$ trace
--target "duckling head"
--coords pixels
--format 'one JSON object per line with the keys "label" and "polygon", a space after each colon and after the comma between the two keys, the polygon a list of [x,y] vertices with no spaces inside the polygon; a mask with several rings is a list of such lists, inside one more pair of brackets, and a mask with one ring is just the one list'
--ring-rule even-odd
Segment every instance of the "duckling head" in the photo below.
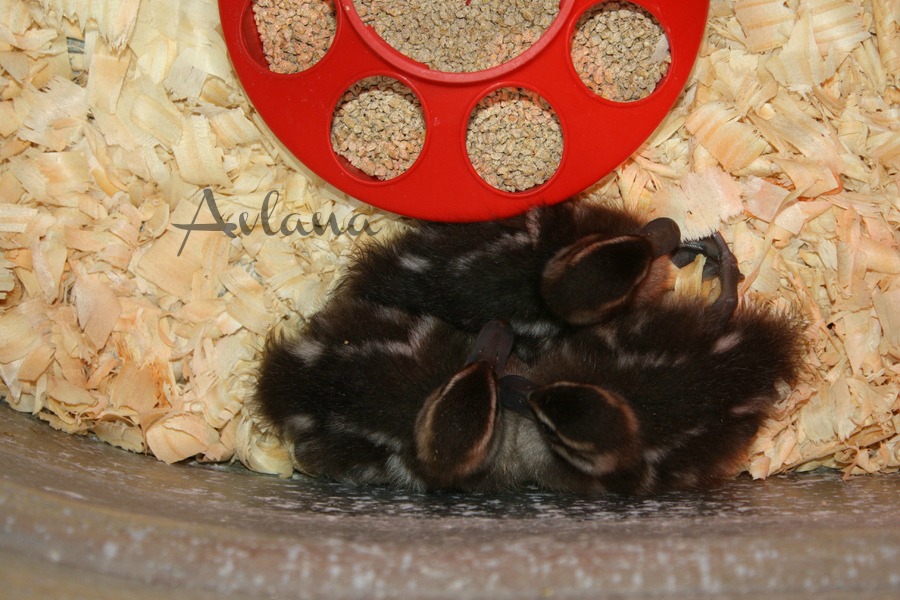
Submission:
{"label": "duckling head", "polygon": [[618,394],[594,385],[565,382],[558,382],[538,388],[529,394],[528,402],[537,425],[547,443],[556,454],[578,470],[590,476],[600,477],[633,466],[640,458],[639,428],[638,420],[631,408]]}
{"label": "duckling head", "polygon": [[612,237],[599,234],[585,236],[557,252],[547,263],[542,274],[541,294],[550,310],[568,322],[577,325],[585,325],[599,322],[613,310],[637,298],[643,301],[653,298],[662,293],[670,271],[668,261],[661,259],[677,249],[680,241],[680,231],[673,219],[659,218],[648,223],[637,233]]}
{"label": "duckling head", "polygon": [[479,333],[466,364],[443,385],[427,397],[417,417],[415,428],[416,455],[423,473],[432,485],[438,487],[455,487],[484,470],[496,452],[498,435],[499,393],[498,386],[499,372],[503,370],[513,345],[513,332],[507,323],[498,320],[489,322]]}

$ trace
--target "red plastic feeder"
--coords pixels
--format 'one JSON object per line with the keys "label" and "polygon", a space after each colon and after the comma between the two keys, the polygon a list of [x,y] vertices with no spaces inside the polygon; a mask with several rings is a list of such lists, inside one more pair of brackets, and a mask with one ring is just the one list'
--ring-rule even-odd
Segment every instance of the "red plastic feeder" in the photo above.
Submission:
{"label": "red plastic feeder", "polygon": [[[328,53],[308,70],[288,75],[271,72],[265,59],[250,0],[219,0],[223,31],[234,68],[256,110],[288,149],[311,170],[347,194],[383,209],[415,218],[444,221],[486,220],[516,215],[535,205],[557,203],[588,188],[623,162],[649,137],[675,103],[687,80],[702,42],[709,0],[630,0],[655,16],[668,38],[672,61],[666,75],[649,97],[634,102],[614,102],[597,95],[582,82],[571,61],[571,43],[579,17],[605,0],[561,0],[559,14],[541,38],[521,55],[496,67],[471,73],[449,73],[434,70],[397,52],[359,18],[351,0],[334,0],[338,27]],[[502,191],[485,182],[471,165],[466,148],[467,125],[473,109],[484,98],[500,88],[526,88],[542,96],[555,109],[562,132],[564,148],[558,169],[545,183],[521,192]],[[331,141],[331,123],[338,101],[354,83],[372,76],[386,76],[400,81],[418,96],[426,123],[425,143],[416,161],[402,174],[385,182],[364,174],[335,153]]]}

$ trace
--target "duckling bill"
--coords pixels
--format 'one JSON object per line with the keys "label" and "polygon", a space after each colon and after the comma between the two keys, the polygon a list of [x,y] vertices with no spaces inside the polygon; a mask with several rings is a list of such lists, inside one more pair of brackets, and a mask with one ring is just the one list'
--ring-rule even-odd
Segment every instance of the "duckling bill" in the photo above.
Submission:
{"label": "duckling bill", "polygon": [[[388,485],[413,489],[504,490],[534,483],[547,489],[585,494],[612,492],[638,494],[708,487],[731,475],[777,399],[778,382],[792,382],[799,368],[800,328],[796,319],[739,302],[737,261],[719,234],[702,243],[682,244],[677,226],[669,218],[646,222],[621,211],[570,203],[534,209],[521,217],[489,223],[429,224],[365,251],[352,266],[327,305],[299,332],[270,338],[264,353],[254,405],[292,446],[297,465],[307,473],[352,483]],[[710,256],[722,291],[717,299],[670,300],[663,296],[673,264],[698,251]]]}

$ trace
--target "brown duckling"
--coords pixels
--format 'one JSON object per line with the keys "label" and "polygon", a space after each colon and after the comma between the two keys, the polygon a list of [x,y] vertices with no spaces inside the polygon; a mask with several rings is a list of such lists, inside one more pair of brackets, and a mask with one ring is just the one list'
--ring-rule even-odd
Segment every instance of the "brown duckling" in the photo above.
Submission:
{"label": "brown duckling", "polygon": [[432,315],[473,334],[492,318],[508,321],[516,334],[518,355],[529,357],[540,343],[575,326],[599,322],[621,307],[656,301],[667,285],[671,268],[670,254],[679,244],[679,229],[671,219],[658,219],[649,223],[623,211],[574,201],[535,208],[520,217],[492,222],[456,224],[426,223],[392,240],[369,247],[351,267],[338,292],[416,314]]}
{"label": "brown duckling", "polygon": [[512,332],[503,322],[489,322],[476,339],[433,317],[410,315],[396,309],[342,297],[317,314],[299,335],[270,338],[263,357],[254,405],[291,445],[297,465],[306,473],[358,484],[386,484],[417,489],[451,488],[472,489],[495,453],[498,437],[498,376],[511,352]]}
{"label": "brown duckling", "polygon": [[[409,315],[397,309],[381,307],[353,299],[339,299],[315,315],[299,335],[271,337],[264,352],[254,405],[291,445],[296,465],[305,473],[348,483],[385,485],[416,490],[508,490],[532,483],[551,489],[593,493],[604,491],[595,471],[579,477],[577,467],[590,458],[584,451],[561,458],[547,442],[554,436],[539,431],[531,414],[501,409],[499,376],[506,371],[521,372],[526,366],[510,355],[513,342],[511,329],[502,321],[489,321],[477,336],[464,333],[433,317]],[[568,414],[583,412],[584,419],[609,424],[608,439],[629,439],[631,418],[616,420],[610,416],[624,405],[601,393],[599,403],[592,404],[587,387],[580,406]],[[557,407],[573,409],[571,403],[559,404],[547,393],[547,422],[567,422]],[[602,402],[617,402],[605,411]],[[543,406],[540,393],[532,401]],[[579,442],[572,436],[570,446]]]}
{"label": "brown duckling", "polygon": [[569,489],[584,489],[584,475],[598,478],[601,489],[632,494],[657,493],[674,489],[708,488],[731,475],[777,399],[778,382],[791,382],[796,377],[802,352],[799,322],[794,318],[747,305],[737,307],[737,263],[720,234],[712,238],[719,255],[722,294],[711,306],[698,301],[670,301],[634,307],[601,324],[587,327],[545,345],[543,354],[518,375],[501,378],[501,405],[526,416],[530,412],[550,449],[579,471],[555,483]]}

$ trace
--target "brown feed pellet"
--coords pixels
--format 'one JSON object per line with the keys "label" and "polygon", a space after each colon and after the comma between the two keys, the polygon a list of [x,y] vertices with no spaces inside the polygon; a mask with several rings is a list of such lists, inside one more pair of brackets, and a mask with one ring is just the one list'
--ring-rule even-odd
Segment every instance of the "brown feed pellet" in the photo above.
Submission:
{"label": "brown feed pellet", "polygon": [[338,103],[333,117],[331,137],[334,150],[363,172],[378,179],[385,180],[394,178],[406,171],[415,161],[422,149],[425,137],[425,124],[420,101],[410,89],[395,79],[384,77],[371,77],[356,83],[346,92]]}
{"label": "brown feed pellet", "polygon": [[635,101],[650,96],[666,73],[671,61],[668,40],[663,29],[653,16],[642,8],[628,2],[607,2],[590,9],[578,22],[572,45],[572,61],[582,81],[593,91],[604,98],[619,102]]}
{"label": "brown feed pellet", "polygon": [[295,73],[306,70],[315,64],[325,55],[331,44],[336,31],[336,18],[333,0],[253,0],[254,16],[263,46],[263,50],[270,68],[273,72],[285,74]]}
{"label": "brown feed pellet", "polygon": [[485,97],[474,109],[468,125],[466,145],[470,160],[476,171],[485,181],[497,189],[513,192],[522,191],[544,183],[556,172],[562,157],[563,143],[562,131],[555,112],[549,104],[535,92],[518,88],[503,88]]}

